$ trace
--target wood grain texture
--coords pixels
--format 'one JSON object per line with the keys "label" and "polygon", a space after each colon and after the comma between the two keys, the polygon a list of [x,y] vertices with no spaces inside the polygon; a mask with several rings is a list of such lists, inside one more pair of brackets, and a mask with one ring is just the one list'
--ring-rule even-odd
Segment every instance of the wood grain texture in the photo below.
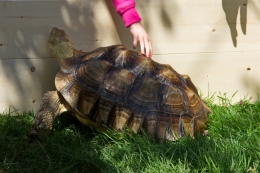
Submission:
{"label": "wood grain texture", "polygon": [[203,96],[211,95],[215,93],[215,95],[222,95],[226,93],[229,98],[237,91],[238,91],[233,100],[235,103],[246,96],[249,100],[250,96],[252,100],[257,100],[260,92],[260,77],[259,60],[259,56],[260,52],[226,52],[222,53],[194,53],[190,54],[168,55],[156,55],[152,58],[163,63],[168,63],[172,65],[175,69],[177,71],[182,74],[188,74],[193,82],[199,89]]}
{"label": "wood grain texture", "polygon": [[[197,87],[201,89],[204,95],[208,92],[218,92],[231,94],[238,91],[233,101],[237,101],[247,94],[255,99],[260,91],[260,72],[258,66],[260,62],[260,36],[260,12],[260,0],[225,0],[219,1],[211,0],[207,1],[203,0],[136,0],[136,7],[142,18],[142,22],[152,40],[154,52],[153,57],[157,62],[170,64],[178,72],[189,75]],[[132,49],[132,36],[124,26],[109,0],[56,0],[51,1],[47,0],[13,1],[0,0],[0,88],[0,111],[6,110],[10,105],[23,110],[35,109],[46,90],[54,90],[54,75],[59,70],[59,66],[51,54],[47,44],[49,33],[54,26],[64,29],[71,38],[76,48],[89,51],[101,46],[108,46],[114,44],[124,44],[127,48]],[[35,74],[30,72],[31,65],[36,68]],[[37,100],[33,105],[31,100]]]}
{"label": "wood grain texture", "polygon": [[13,107],[21,111],[24,110],[34,110],[38,107],[45,92],[55,90],[54,82],[54,78],[59,68],[57,61],[53,58],[48,58],[44,59],[19,59],[1,60],[0,69],[0,97],[1,95],[0,104],[0,108],[1,112],[6,111]]}

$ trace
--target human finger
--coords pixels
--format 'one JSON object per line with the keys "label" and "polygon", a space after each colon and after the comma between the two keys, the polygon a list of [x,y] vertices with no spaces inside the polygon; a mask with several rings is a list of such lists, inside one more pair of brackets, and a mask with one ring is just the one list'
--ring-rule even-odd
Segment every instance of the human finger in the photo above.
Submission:
{"label": "human finger", "polygon": [[150,50],[149,55],[150,53],[150,59],[152,56],[153,52],[152,47],[152,43],[150,39],[148,43],[149,43]]}
{"label": "human finger", "polygon": [[142,39],[139,40],[141,52],[143,55],[146,55],[144,49],[145,49],[144,40]]}
{"label": "human finger", "polygon": [[151,56],[151,48],[149,42],[149,40],[147,39],[145,39],[145,53],[148,58],[152,57]]}
{"label": "human finger", "polygon": [[135,36],[133,39],[133,47],[135,50],[138,42],[138,40]]}

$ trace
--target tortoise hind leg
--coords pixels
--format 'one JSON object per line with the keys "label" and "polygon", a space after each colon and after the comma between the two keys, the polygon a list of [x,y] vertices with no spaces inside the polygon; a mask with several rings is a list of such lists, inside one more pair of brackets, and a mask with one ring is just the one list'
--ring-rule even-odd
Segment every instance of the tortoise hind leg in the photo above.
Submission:
{"label": "tortoise hind leg", "polygon": [[39,107],[34,116],[34,118],[31,129],[27,136],[41,138],[42,133],[45,132],[52,130],[54,119],[58,116],[63,112],[67,111],[67,110],[62,102],[59,95],[57,91],[52,91],[47,93],[46,93],[42,99],[42,101]]}

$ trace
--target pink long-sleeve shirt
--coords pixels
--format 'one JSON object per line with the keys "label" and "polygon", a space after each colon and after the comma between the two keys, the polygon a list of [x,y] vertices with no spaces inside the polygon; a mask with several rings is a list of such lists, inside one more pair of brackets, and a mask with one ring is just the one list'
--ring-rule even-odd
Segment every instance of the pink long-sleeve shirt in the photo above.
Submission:
{"label": "pink long-sleeve shirt", "polygon": [[134,23],[142,21],[141,20],[141,19],[137,12],[135,8],[135,1],[133,0],[112,0],[112,2],[117,12],[121,17],[124,23],[125,27],[128,27]]}

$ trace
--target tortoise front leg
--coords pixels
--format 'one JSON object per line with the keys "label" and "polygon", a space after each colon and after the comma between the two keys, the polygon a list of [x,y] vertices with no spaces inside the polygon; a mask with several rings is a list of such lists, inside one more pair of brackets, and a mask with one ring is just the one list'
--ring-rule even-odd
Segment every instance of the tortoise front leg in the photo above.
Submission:
{"label": "tortoise front leg", "polygon": [[34,116],[34,118],[31,129],[28,135],[30,137],[41,137],[42,133],[45,132],[45,133],[51,130],[52,130],[54,119],[58,116],[63,112],[67,111],[67,110],[61,100],[57,91],[52,91],[47,93],[46,93],[42,99],[40,106],[36,112]]}

